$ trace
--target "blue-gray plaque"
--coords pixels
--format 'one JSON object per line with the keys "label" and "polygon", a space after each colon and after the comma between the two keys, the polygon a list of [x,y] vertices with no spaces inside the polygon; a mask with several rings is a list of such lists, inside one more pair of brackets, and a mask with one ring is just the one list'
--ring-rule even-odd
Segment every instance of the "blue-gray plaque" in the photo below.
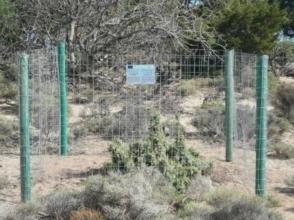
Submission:
{"label": "blue-gray plaque", "polygon": [[155,66],[156,65],[151,64],[141,65],[143,64],[138,65],[128,64],[127,66],[126,64],[127,80],[127,84],[130,85],[153,85],[156,83]]}

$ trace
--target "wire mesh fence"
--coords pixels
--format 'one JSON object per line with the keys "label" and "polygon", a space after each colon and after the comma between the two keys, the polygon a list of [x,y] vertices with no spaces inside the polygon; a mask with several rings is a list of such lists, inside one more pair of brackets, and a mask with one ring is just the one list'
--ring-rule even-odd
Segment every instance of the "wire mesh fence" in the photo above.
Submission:
{"label": "wire mesh fence", "polygon": [[[80,53],[74,54],[74,58],[67,63],[68,115],[68,129],[69,155],[66,159],[58,157],[60,142],[60,113],[57,50],[53,48],[30,51],[29,69],[30,85],[30,103],[32,162],[33,194],[42,194],[64,187],[75,187],[88,176],[109,170],[125,171],[135,166],[156,166],[168,177],[179,190],[183,190],[189,183],[189,178],[195,174],[207,175],[211,173],[211,164],[208,160],[215,160],[212,177],[215,182],[232,184],[250,191],[254,190],[255,169],[256,111],[256,56],[239,52],[234,55],[234,97],[235,103],[233,157],[237,163],[229,165],[223,162],[225,154],[225,84],[224,80],[225,60],[224,51],[201,51],[174,53],[151,53],[135,52],[131,54],[105,54],[99,58]],[[133,85],[127,81],[127,69],[137,65],[150,65],[155,67],[155,81],[146,85]]]}

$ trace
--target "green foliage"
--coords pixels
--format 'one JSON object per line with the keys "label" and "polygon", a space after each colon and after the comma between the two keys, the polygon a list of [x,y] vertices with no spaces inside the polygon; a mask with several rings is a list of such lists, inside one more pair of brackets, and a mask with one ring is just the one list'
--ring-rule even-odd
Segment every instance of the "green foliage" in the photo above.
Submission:
{"label": "green foliage", "polygon": [[153,166],[158,167],[161,172],[173,183],[177,190],[181,191],[185,190],[190,183],[192,178],[197,174],[208,175],[210,174],[212,168],[212,164],[202,159],[197,152],[192,149],[185,147],[183,130],[181,126],[178,126],[175,139],[173,143],[169,143],[164,133],[160,120],[159,115],[152,116],[150,123],[148,139],[144,142],[135,142],[127,144],[119,140],[114,141],[111,145],[109,149],[112,156],[112,164],[108,164],[107,168],[123,171],[127,171],[134,166],[138,167],[145,166]]}
{"label": "green foliage", "polygon": [[[197,129],[202,138],[205,140],[209,139],[211,141],[216,142],[220,142],[224,141],[224,128],[225,110],[223,105],[219,104],[219,102],[215,100],[210,100],[212,101],[204,102],[200,108],[196,108],[192,123]],[[237,140],[242,140],[253,143],[252,144],[254,147],[255,129],[256,129],[255,122],[255,109],[253,108],[244,109],[244,107],[237,105],[236,125],[236,129],[235,133]],[[280,116],[275,112],[269,112],[268,119],[268,136],[271,143],[277,143],[280,139],[282,134],[286,132],[290,129],[291,125],[288,119]]]}
{"label": "green foliage", "polygon": [[180,87],[178,89],[180,94],[183,96],[193,95],[196,94],[196,93],[198,89],[197,79],[192,79],[188,80],[183,80],[181,83]]}
{"label": "green foliage", "polygon": [[84,206],[96,210],[101,210],[107,219],[119,220],[122,219],[162,219],[173,214],[170,208],[170,205],[176,193],[175,189],[157,169],[154,169],[145,167],[141,169],[133,169],[124,174],[116,172],[112,172],[105,176],[98,175],[89,179],[84,192],[82,192],[84,200]]}
{"label": "green foliage", "polygon": [[0,148],[2,152],[7,152],[5,151],[11,152],[12,150],[16,150],[19,142],[19,127],[17,122],[13,120],[10,120],[4,117],[0,117],[0,131],[1,129],[0,138]]}
{"label": "green foliage", "polygon": [[294,175],[291,176],[285,180],[286,185],[293,188],[294,190]]}
{"label": "green foliage", "polygon": [[284,65],[290,62],[293,62],[294,60],[294,42],[286,41],[285,42],[281,42],[277,43],[277,44],[273,50],[271,56],[274,62],[275,62],[280,65]]}
{"label": "green foliage", "polygon": [[15,99],[17,95],[17,87],[16,83],[9,82],[8,80],[4,78],[0,71],[0,98],[3,99],[7,102],[8,100]]}
{"label": "green foliage", "polygon": [[279,87],[280,83],[278,77],[277,77],[272,73],[274,72],[269,72],[268,75],[268,84],[269,94],[274,96],[276,93]]}
{"label": "green foliage", "polygon": [[277,157],[280,158],[285,159],[289,159],[294,158],[294,146],[292,145],[287,144],[282,142],[278,142],[270,146],[270,149],[272,149]]}
{"label": "green foliage", "polygon": [[72,212],[73,211],[77,210],[82,207],[82,202],[80,194],[76,192],[63,191],[59,191],[61,192],[54,193],[41,198],[39,202],[42,204],[43,208],[49,216],[51,216],[58,219],[58,218],[69,219],[70,216]]}
{"label": "green foliage", "polygon": [[253,200],[243,199],[241,200],[236,202],[213,213],[210,217],[210,219],[221,220],[241,220],[258,219],[277,220],[281,220],[283,219],[281,215],[272,212],[267,208],[263,205]]}
{"label": "green foliage", "polygon": [[281,137],[281,135],[290,130],[291,124],[288,119],[281,116],[275,112],[270,112],[268,116],[268,137],[269,137],[271,141],[275,143],[280,141]]}
{"label": "green foliage", "polygon": [[277,90],[275,100],[273,104],[278,112],[285,117],[292,123],[294,123],[294,86],[290,84],[281,84]]}
{"label": "green foliage", "polygon": [[3,176],[0,176],[0,190],[4,189],[8,187],[10,183],[8,180],[8,178]]}
{"label": "green foliage", "polygon": [[19,207],[15,210],[14,210],[6,216],[5,215],[4,220],[21,220],[19,219],[28,220],[38,220],[38,213],[40,210],[40,206],[37,205],[32,203],[27,203],[29,204],[24,204]]}
{"label": "green foliage", "polygon": [[197,108],[193,119],[193,124],[199,131],[201,135],[205,138],[210,137],[210,140],[218,141],[222,141],[224,138],[224,115],[225,111],[223,106],[221,105],[216,105],[204,104],[202,108]]}
{"label": "green foliage", "polygon": [[199,89],[206,87],[222,87],[223,81],[224,80],[220,77],[210,78],[198,78],[200,77],[192,79],[187,80],[183,80],[182,79],[181,84],[178,88],[178,92],[183,96],[195,95]]}
{"label": "green foliage", "polygon": [[84,209],[77,211],[72,214],[71,215],[70,220],[105,220],[104,216],[101,213],[94,210],[88,209]]}
{"label": "green foliage", "polygon": [[[14,18],[15,14],[16,16],[15,7],[11,0],[0,0],[0,16],[1,20],[5,21],[4,22],[8,20],[9,19]],[[1,27],[0,25],[1,30],[2,30],[4,23],[1,22]]]}
{"label": "green foliage", "polygon": [[[284,33],[285,35],[290,37],[294,37],[294,2],[291,0],[280,0],[281,5],[283,9],[286,9],[288,13],[288,17],[289,21],[285,24],[284,29]],[[269,0],[272,1],[274,0]]]}
{"label": "green foliage", "polygon": [[112,103],[108,103],[105,99],[105,103],[104,101],[100,103],[101,108],[97,108],[95,104],[81,114],[82,121],[73,124],[71,129],[73,130],[74,138],[76,139],[90,135],[96,135],[98,134],[104,137],[110,138],[111,137],[121,137],[121,136],[125,139],[132,137],[144,136],[148,131],[148,120],[150,119],[151,109],[147,106],[125,106],[118,112],[112,113],[109,109],[109,105]]}
{"label": "green foliage", "polygon": [[281,202],[279,197],[277,195],[273,194],[268,194],[268,196],[267,194],[265,198],[264,198],[266,206],[270,208],[279,207],[281,206]]}
{"label": "green foliage", "polygon": [[258,53],[264,53],[270,50],[274,47],[277,33],[281,30],[283,25],[287,22],[287,12],[281,9],[278,3],[269,4],[267,1],[261,0],[248,1],[228,0],[222,6],[216,9],[216,15],[211,23],[212,27],[215,27],[227,47],[241,50],[245,52]]}
{"label": "green foliage", "polygon": [[252,195],[244,194],[230,188],[224,187],[220,187],[213,191],[208,193],[206,199],[207,203],[216,208],[216,211],[210,215],[210,219],[224,220],[239,219],[237,220],[250,219],[258,219],[279,220],[283,218],[279,215],[270,211],[269,212],[269,207],[275,207],[279,206],[279,202],[277,198],[273,196],[268,196],[264,198],[258,197]]}
{"label": "green foliage", "polygon": [[[119,220],[129,219],[156,220],[174,220],[178,219],[185,220],[219,220],[232,220],[257,219],[278,220],[282,219],[280,216],[270,211],[269,207],[278,207],[279,203],[276,197],[270,196],[262,198],[249,194],[244,194],[229,188],[220,187],[213,191],[205,188],[206,179],[202,184],[204,185],[180,195],[172,185],[157,168],[146,167],[138,168],[133,168],[128,173],[115,172],[111,172],[106,175],[99,175],[90,177],[86,183],[85,188],[78,192],[59,192],[43,197],[32,204],[26,204],[22,205],[11,213],[5,220],[38,220],[41,214],[48,215],[49,219],[79,220],[90,219],[98,220],[102,219]],[[201,193],[205,192],[204,196],[196,200],[190,196],[192,192]],[[201,183],[203,176],[198,175],[196,183]]]}
{"label": "green foliage", "polygon": [[[18,92],[17,89],[17,83],[16,70],[14,66],[12,65],[1,65],[0,63],[0,100],[3,99],[7,102],[9,100],[15,100],[16,97]],[[0,43],[1,45],[1,41]]]}
{"label": "green foliage", "polygon": [[234,190],[224,187],[219,187],[213,191],[209,192],[206,197],[206,200],[208,204],[214,207],[218,208],[222,208],[227,206],[235,202],[241,198],[241,194],[238,191]]}
{"label": "green foliage", "polygon": [[12,47],[20,40],[20,36],[21,32],[19,27],[16,21],[16,8],[13,0],[0,0],[0,21],[1,19],[0,26],[0,46],[13,48]]}

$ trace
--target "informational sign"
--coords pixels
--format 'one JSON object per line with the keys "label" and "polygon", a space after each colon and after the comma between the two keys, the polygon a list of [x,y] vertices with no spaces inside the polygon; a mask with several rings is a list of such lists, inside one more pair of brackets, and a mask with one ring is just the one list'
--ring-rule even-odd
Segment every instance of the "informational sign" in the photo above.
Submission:
{"label": "informational sign", "polygon": [[126,66],[127,80],[127,84],[130,85],[154,85],[156,82],[155,65],[151,64],[143,65],[142,64],[138,65],[133,64],[129,64],[127,65]]}

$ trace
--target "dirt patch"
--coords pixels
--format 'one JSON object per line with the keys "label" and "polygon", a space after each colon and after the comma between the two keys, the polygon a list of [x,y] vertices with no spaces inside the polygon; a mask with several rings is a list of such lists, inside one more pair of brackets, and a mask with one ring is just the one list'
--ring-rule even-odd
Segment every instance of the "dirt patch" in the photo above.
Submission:
{"label": "dirt patch", "polygon": [[[229,163],[225,161],[225,147],[220,145],[210,146],[207,144],[200,141],[188,140],[187,145],[195,148],[200,154],[213,161],[214,167],[212,178],[215,184],[220,185],[228,186],[244,192],[249,192],[254,193],[255,181],[255,151],[244,149],[234,149],[233,155],[234,157],[233,162]],[[267,159],[266,182],[266,186],[267,194],[272,194],[278,197],[281,201],[281,207],[275,209],[282,213],[287,220],[294,220],[294,215],[293,209],[294,207],[294,195],[284,191],[287,187],[284,182],[284,181],[288,176],[293,175],[294,159],[290,160],[282,160],[270,158]]]}
{"label": "dirt patch", "polygon": [[[104,164],[110,160],[110,158],[107,152],[108,142],[101,139],[90,139],[90,141],[97,143],[85,154],[76,154],[65,157],[61,157],[57,155],[34,155],[31,157],[32,165],[32,173],[33,185],[32,192],[35,198],[49,193],[55,190],[64,189],[70,190],[71,189],[78,189],[82,187],[84,182],[89,176],[97,174],[97,172]],[[19,203],[20,191],[19,155],[0,155],[0,176],[7,176],[10,183],[9,187],[0,191],[0,203],[15,204]],[[83,152],[88,150],[84,148]],[[87,140],[84,140],[84,145]]]}

